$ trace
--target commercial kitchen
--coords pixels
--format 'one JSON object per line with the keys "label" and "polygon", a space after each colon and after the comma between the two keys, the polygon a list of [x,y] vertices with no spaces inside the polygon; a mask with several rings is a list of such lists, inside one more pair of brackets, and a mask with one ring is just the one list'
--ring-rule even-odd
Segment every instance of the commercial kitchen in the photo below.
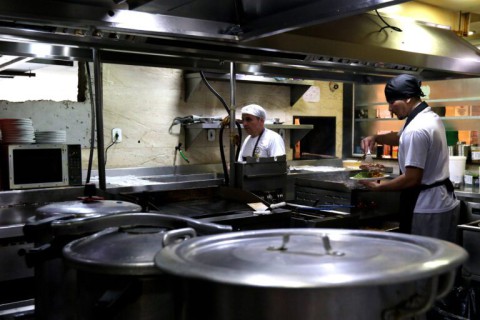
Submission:
{"label": "commercial kitchen", "polygon": [[[480,8],[476,1],[424,0],[319,1],[247,0],[222,1],[100,0],[4,0],[0,2],[0,319],[189,319],[418,319],[434,310],[465,319],[480,319],[472,294],[480,292],[480,253],[478,249],[480,226],[480,146],[477,139],[480,121]],[[404,72],[421,78],[426,101],[444,121],[450,153],[450,176],[462,205],[457,244],[399,233],[399,192],[371,192],[354,179],[364,158],[359,141],[367,135],[399,130],[404,123],[390,115],[383,91],[386,80]],[[267,110],[266,127],[279,133],[285,141],[286,156],[236,161],[239,145],[246,136],[241,124],[240,107],[254,102]],[[374,152],[374,162],[385,167],[388,180],[398,175],[397,148],[379,145]],[[464,311],[438,305],[460,289]]]}

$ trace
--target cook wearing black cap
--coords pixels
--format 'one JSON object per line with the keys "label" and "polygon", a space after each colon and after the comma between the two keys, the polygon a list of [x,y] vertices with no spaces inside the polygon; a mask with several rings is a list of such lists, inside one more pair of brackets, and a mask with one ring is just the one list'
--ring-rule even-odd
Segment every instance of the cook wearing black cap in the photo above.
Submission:
{"label": "cook wearing black cap", "polygon": [[366,137],[361,141],[361,145],[364,150],[373,149],[376,143],[399,146],[398,156],[400,175],[394,179],[377,182],[367,181],[360,182],[372,190],[381,191],[401,191],[400,204],[400,232],[429,236],[455,242],[460,203],[455,197],[453,185],[449,179],[449,157],[445,129],[442,121],[422,99],[424,95],[421,88],[421,83],[416,77],[406,74],[402,74],[388,81],[385,87],[385,96],[391,113],[401,120],[406,119],[404,126],[398,133],[394,132]]}

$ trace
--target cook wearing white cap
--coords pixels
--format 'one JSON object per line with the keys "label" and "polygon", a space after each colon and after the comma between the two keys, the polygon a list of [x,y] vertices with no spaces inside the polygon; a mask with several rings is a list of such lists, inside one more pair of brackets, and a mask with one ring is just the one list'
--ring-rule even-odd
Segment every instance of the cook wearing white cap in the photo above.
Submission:
{"label": "cook wearing white cap", "polygon": [[266,111],[261,106],[254,104],[250,104],[243,107],[241,111],[242,115],[242,121],[244,129],[249,135],[243,142],[239,155],[238,161],[244,160],[248,157],[273,157],[285,155],[285,145],[281,136],[274,131],[268,129],[264,126],[266,115]]}

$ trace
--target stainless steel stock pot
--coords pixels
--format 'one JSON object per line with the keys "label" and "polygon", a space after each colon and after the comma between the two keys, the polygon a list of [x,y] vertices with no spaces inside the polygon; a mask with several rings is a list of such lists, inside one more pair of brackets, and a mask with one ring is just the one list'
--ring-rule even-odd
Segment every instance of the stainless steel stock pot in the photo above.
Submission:
{"label": "stainless steel stock pot", "polygon": [[324,320],[353,319],[403,319],[426,312],[437,298],[442,297],[451,289],[456,269],[467,257],[466,250],[454,244],[431,238],[393,233],[369,231],[333,229],[275,229],[232,233],[194,238],[166,245],[155,257],[155,263],[162,271],[179,277],[182,290],[178,300],[182,305],[182,319],[236,320],[244,319],[255,320],[320,319]]}

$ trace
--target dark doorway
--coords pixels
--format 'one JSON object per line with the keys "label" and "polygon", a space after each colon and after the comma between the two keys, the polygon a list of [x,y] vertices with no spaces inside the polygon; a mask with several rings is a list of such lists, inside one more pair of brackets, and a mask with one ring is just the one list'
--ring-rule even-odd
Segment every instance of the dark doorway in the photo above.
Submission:
{"label": "dark doorway", "polygon": [[325,117],[303,116],[293,116],[294,123],[305,124],[310,124],[314,125],[314,128],[306,134],[296,146],[294,152],[293,159],[310,159],[333,158],[335,157],[336,142],[336,117]]}

